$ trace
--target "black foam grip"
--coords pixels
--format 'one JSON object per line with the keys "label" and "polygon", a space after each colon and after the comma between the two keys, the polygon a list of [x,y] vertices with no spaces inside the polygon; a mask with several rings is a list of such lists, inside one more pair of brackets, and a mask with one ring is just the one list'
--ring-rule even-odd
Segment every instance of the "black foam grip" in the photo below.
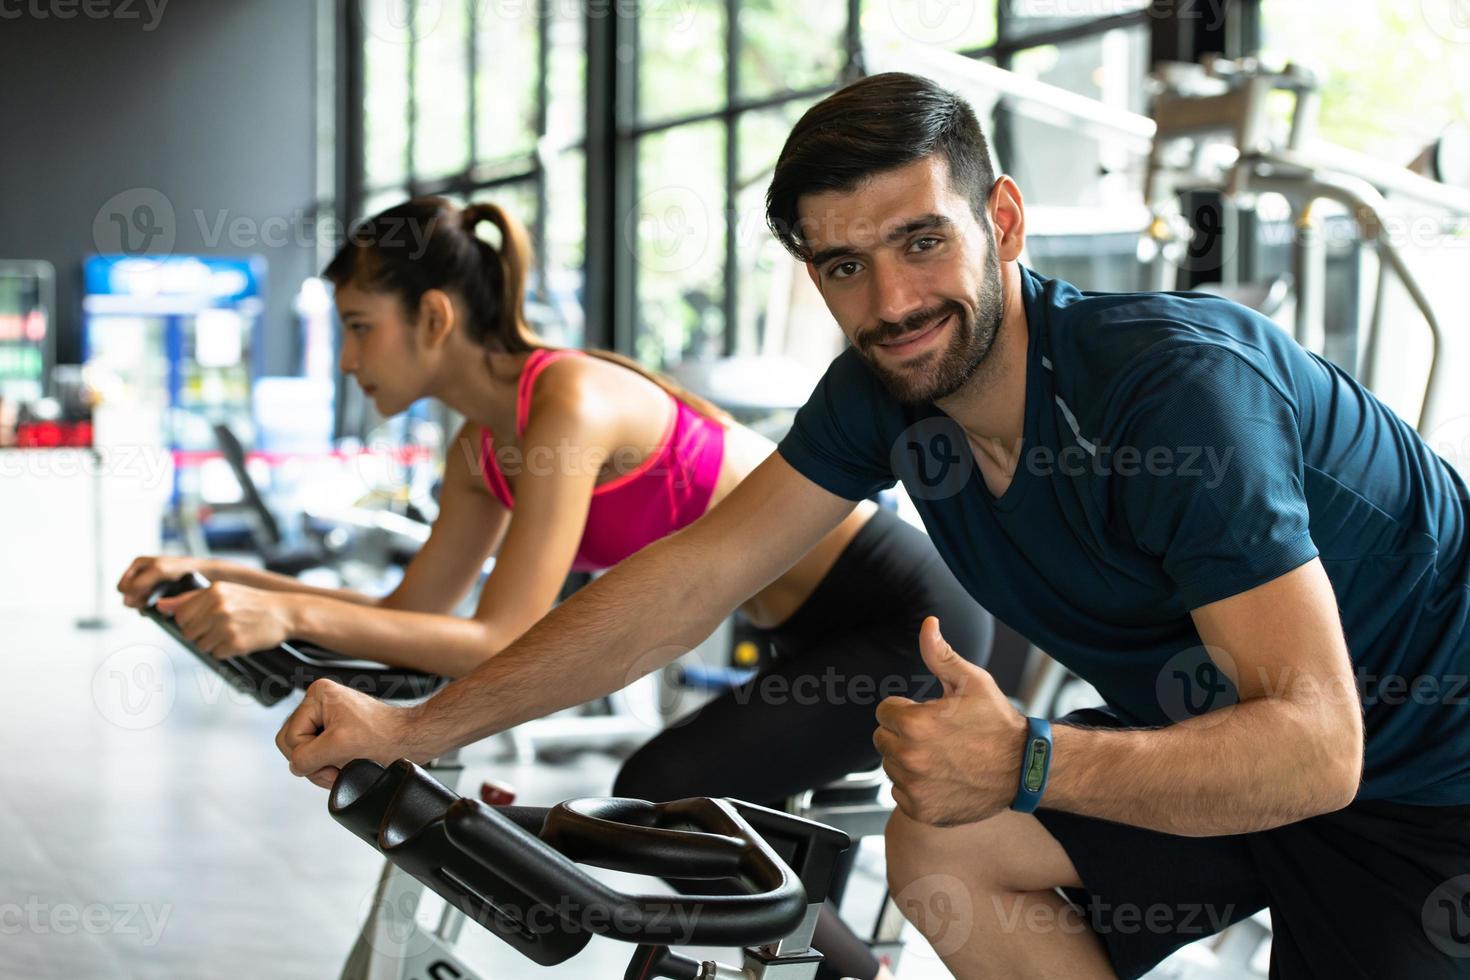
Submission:
{"label": "black foam grip", "polygon": [[416,699],[428,696],[445,683],[445,678],[406,668],[394,667],[351,658],[302,641],[291,640],[273,648],[227,659],[218,659],[194,646],[182,633],[172,619],[154,608],[155,601],[210,587],[209,582],[197,573],[191,572],[155,590],[143,611],[204,664],[242,691],[266,707],[277,704],[293,691],[303,690],[319,679],[327,679],[382,700]]}
{"label": "black foam grip", "polygon": [[[735,836],[683,829],[669,829],[666,825],[680,804],[668,804],[665,809],[637,799],[580,799],[567,802],[552,811],[542,838],[575,862],[621,871],[684,879],[719,879],[739,876],[751,844]],[[777,882],[767,881],[762,884],[773,887]]]}
{"label": "black foam grip", "polygon": [[[384,857],[432,889],[477,923],[541,966],[557,965],[581,951],[591,939],[591,933],[567,925],[555,911],[492,868],[468,860],[446,837],[445,814],[458,797],[414,764],[402,759],[386,769],[366,760],[355,760],[342,769],[329,797],[329,813],[343,825],[378,849]],[[518,808],[517,818],[529,824],[539,823],[533,808]],[[507,826],[535,841],[511,816],[503,816]]]}
{"label": "black foam grip", "polygon": [[[687,854],[702,843],[711,849],[711,858],[700,862],[705,869],[728,861],[729,843],[724,837],[736,837],[742,846],[742,859],[726,878],[749,893],[734,895],[641,895],[616,892],[577,866],[575,855],[586,855],[604,866],[640,871],[640,860],[653,851],[646,837],[631,845],[631,852],[623,854],[617,844],[617,823],[601,818],[591,825],[579,811],[605,801],[576,801],[551,809],[541,840],[527,834],[478,801],[464,800],[451,807],[446,821],[449,837],[467,856],[496,871],[551,906],[565,909],[568,923],[611,938],[642,944],[740,946],[777,941],[790,933],[804,917],[807,899],[796,877],[725,802],[710,800],[689,800],[654,808],[683,823],[693,818],[702,832],[684,834],[677,850]],[[618,801],[602,812],[615,812],[636,801]],[[668,853],[656,856],[651,865],[664,866]]]}

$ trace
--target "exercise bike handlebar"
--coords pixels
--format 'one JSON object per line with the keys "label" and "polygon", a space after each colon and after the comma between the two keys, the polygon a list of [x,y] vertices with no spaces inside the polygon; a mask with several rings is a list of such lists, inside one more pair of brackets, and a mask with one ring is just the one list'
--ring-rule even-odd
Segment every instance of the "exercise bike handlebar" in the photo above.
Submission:
{"label": "exercise bike handlebar", "polygon": [[[589,933],[641,944],[739,946],[776,942],[795,928],[805,915],[807,900],[796,876],[726,801],[703,798],[660,804],[624,799],[579,799],[550,809],[539,839],[480,802],[466,799],[453,805],[445,818],[448,837],[468,858],[508,876],[546,904],[568,903]],[[642,895],[619,892],[580,869],[579,863],[626,872],[684,879],[730,881],[747,894]]]}
{"label": "exercise bike handlebar", "polygon": [[237,688],[267,707],[276,704],[293,691],[304,689],[316,680],[326,678],[378,698],[388,700],[405,700],[426,697],[446,682],[444,678],[412,669],[390,666],[352,658],[303,641],[289,640],[275,647],[228,659],[219,659],[200,649],[187,639],[171,617],[156,608],[156,601],[209,587],[209,581],[196,572],[190,572],[176,580],[160,585],[150,596],[142,611],[202,662]]}
{"label": "exercise bike handlebar", "polygon": [[[662,804],[626,799],[579,799],[550,808],[494,807],[456,795],[406,759],[385,768],[363,759],[344,766],[328,798],[331,815],[393,862],[428,885],[472,919],[537,963],[554,966],[581,951],[593,934],[640,945],[751,946],[778,943],[801,925],[810,901],[800,879],[742,811],[761,821],[762,809],[726,800],[692,799]],[[580,864],[633,873],[722,883],[705,895],[648,895],[623,892],[590,875]],[[771,831],[797,855],[819,850],[835,855],[848,846],[847,836],[822,825],[778,814]]]}

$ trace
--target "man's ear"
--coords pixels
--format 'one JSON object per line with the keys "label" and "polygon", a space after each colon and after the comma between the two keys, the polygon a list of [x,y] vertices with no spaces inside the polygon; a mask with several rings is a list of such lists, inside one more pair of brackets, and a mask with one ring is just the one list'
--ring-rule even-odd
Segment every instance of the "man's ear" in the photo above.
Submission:
{"label": "man's ear", "polygon": [[438,347],[447,341],[453,326],[455,317],[455,309],[452,299],[445,291],[437,289],[432,289],[425,292],[420,301],[419,334],[424,345],[431,349]]}
{"label": "man's ear", "polygon": [[1011,262],[1019,260],[1025,246],[1025,224],[1024,205],[1020,190],[1012,178],[1003,174],[996,181],[992,188],[987,205],[987,209],[995,234],[997,257],[1002,261]]}

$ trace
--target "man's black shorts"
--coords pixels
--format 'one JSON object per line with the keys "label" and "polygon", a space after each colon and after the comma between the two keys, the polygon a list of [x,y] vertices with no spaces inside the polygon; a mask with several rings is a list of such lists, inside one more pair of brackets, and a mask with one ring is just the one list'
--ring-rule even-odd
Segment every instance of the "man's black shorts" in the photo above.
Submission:
{"label": "man's black shorts", "polygon": [[[1085,889],[1064,891],[1102,939],[1120,979],[1139,977],[1177,948],[1207,936],[1263,908],[1269,908],[1274,932],[1270,971],[1271,980],[1425,980],[1470,976],[1470,806],[1428,807],[1362,800],[1340,811],[1263,832],[1219,837],[1182,837],[1045,809],[1035,814],[1070,856]],[[1104,709],[1083,709],[1058,721],[1094,727],[1121,727],[1117,719]]]}

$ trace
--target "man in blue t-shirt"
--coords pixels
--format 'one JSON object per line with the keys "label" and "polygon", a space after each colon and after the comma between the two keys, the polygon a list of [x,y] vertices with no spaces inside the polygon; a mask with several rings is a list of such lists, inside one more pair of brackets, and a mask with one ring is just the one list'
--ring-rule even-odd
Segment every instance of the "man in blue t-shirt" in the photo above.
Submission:
{"label": "man in blue t-shirt", "polygon": [[[614,688],[678,654],[742,599],[789,565],[860,500],[900,480],[911,494],[939,552],[976,600],[1095,686],[1107,704],[1048,723],[1016,713],[987,674],[950,651],[935,620],[926,621],[920,642],[945,695],[923,704],[892,698],[878,706],[876,735],[900,810],[888,827],[889,877],[901,907],[957,976],[1138,977],[1179,946],[1268,907],[1274,920],[1273,978],[1470,976],[1470,649],[1465,484],[1400,420],[1345,373],[1298,347],[1269,321],[1221,299],[1189,294],[1090,294],[1022,267],[1026,215],[1016,183],[992,173],[979,123],[962,99],[914,75],[868,77],[812,107],[787,139],[767,199],[772,230],[801,259],[848,340],[774,456],[704,519],[620,565],[470,677],[413,710],[392,709],[326,684],[315,687],[279,736],[294,771],[324,783],[347,758],[429,755]],[[555,661],[555,684],[537,675]]]}

